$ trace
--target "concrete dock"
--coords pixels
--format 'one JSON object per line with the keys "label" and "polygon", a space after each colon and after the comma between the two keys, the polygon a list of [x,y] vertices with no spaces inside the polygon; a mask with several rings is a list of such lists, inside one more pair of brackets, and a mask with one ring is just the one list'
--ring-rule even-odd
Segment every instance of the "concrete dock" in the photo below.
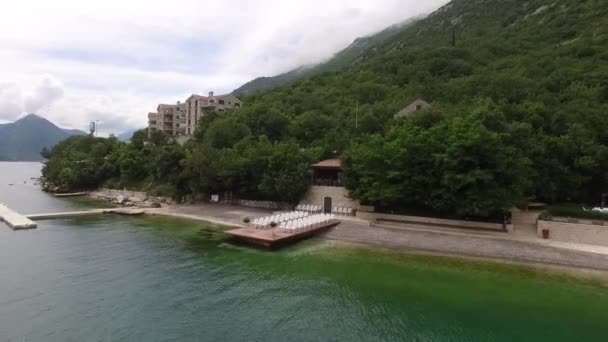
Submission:
{"label": "concrete dock", "polygon": [[44,220],[65,218],[69,218],[91,216],[103,214],[114,214],[130,216],[135,216],[142,215],[146,213],[146,211],[142,209],[132,208],[108,208],[106,209],[94,209],[78,211],[66,212],[47,213],[26,215],[26,217],[32,220]]}
{"label": "concrete dock", "polygon": [[2,204],[0,204],[0,221],[4,221],[8,226],[15,230],[28,229],[36,228],[37,224],[32,220],[42,220],[66,218],[83,217],[104,214],[114,214],[132,216],[144,215],[146,211],[142,209],[132,208],[118,208],[98,209],[84,210],[80,211],[62,212],[36,214],[24,215],[19,214]]}
{"label": "concrete dock", "polygon": [[10,227],[14,230],[31,229],[38,227],[32,220],[20,214],[15,212],[6,206],[0,203],[0,220],[6,223]]}
{"label": "concrete dock", "polygon": [[26,217],[32,220],[43,220],[54,219],[65,218],[78,217],[96,215],[103,214],[105,209],[91,209],[93,210],[88,210],[68,212],[62,212],[48,213],[36,214],[26,215]]}

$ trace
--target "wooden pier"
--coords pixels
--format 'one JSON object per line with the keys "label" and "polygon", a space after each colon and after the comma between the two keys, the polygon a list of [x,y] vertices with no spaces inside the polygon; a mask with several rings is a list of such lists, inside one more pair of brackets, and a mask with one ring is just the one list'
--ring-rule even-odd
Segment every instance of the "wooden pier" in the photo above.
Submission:
{"label": "wooden pier", "polygon": [[0,204],[0,220],[6,223],[10,227],[14,230],[31,229],[38,227],[32,220],[14,211],[2,204]]}
{"label": "wooden pier", "polygon": [[307,230],[298,232],[286,232],[276,228],[267,230],[250,227],[234,229],[225,232],[227,235],[236,240],[263,247],[270,248],[278,247],[308,238],[326,231],[340,223],[338,220],[333,220],[324,225]]}

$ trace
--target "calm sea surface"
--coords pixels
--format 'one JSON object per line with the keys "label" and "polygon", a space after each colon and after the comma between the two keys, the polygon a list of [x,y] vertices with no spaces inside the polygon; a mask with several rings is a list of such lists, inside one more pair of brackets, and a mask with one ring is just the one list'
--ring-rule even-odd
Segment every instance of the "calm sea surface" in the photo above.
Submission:
{"label": "calm sea surface", "polygon": [[[443,257],[411,255],[314,240],[277,252],[269,252],[228,244],[216,226],[172,219],[101,216],[87,219],[41,221],[35,230],[14,232],[0,223],[0,341],[393,341],[608,341],[608,289],[605,278],[585,279],[526,267],[460,260]],[[41,165],[34,163],[0,163],[0,201],[24,213],[66,210],[96,206],[93,201],[57,199],[40,192],[29,178],[38,176]]]}

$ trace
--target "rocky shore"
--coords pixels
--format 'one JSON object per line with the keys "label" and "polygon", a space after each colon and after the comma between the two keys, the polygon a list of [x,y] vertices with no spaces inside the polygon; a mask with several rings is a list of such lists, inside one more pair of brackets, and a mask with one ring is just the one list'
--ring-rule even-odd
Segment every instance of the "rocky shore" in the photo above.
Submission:
{"label": "rocky shore", "polygon": [[160,208],[166,205],[174,204],[174,202],[171,198],[151,196],[144,192],[143,192],[102,188],[89,193],[89,197],[108,201],[112,203],[126,207],[156,208]]}

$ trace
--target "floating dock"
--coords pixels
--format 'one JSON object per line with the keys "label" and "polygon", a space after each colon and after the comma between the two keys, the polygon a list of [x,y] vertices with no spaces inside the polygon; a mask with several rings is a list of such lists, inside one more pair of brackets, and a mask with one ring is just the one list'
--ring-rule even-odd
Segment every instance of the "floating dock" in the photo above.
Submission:
{"label": "floating dock", "polygon": [[296,232],[286,232],[277,228],[264,230],[251,227],[242,228],[226,231],[225,233],[232,238],[236,240],[255,245],[268,248],[272,248],[281,246],[308,238],[326,231],[340,223],[338,220],[332,220],[327,224],[304,231]]}
{"label": "floating dock", "polygon": [[79,211],[65,212],[48,213],[27,215],[26,217],[33,220],[43,220],[65,218],[69,218],[89,216],[97,215],[102,214],[114,214],[132,216],[136,216],[145,214],[145,210],[141,209],[114,208],[113,208],[108,209],[95,209]]}
{"label": "floating dock", "polygon": [[84,210],[80,211],[48,213],[24,215],[19,214],[2,204],[0,204],[0,222],[3,221],[10,227],[15,230],[28,229],[36,228],[37,224],[31,220],[41,220],[67,218],[81,217],[105,214],[114,214],[132,216],[137,216],[145,214],[147,212],[143,209],[129,208],[120,208],[98,209]]}
{"label": "floating dock", "polygon": [[15,212],[9,208],[2,204],[0,204],[0,220],[6,223],[10,227],[14,230],[31,229],[38,227],[32,220],[22,215]]}
{"label": "floating dock", "polygon": [[32,220],[43,220],[54,219],[65,218],[78,217],[96,215],[103,214],[105,211],[105,209],[94,209],[92,210],[88,210],[68,212],[45,213],[41,214],[36,214],[26,215],[26,217]]}

